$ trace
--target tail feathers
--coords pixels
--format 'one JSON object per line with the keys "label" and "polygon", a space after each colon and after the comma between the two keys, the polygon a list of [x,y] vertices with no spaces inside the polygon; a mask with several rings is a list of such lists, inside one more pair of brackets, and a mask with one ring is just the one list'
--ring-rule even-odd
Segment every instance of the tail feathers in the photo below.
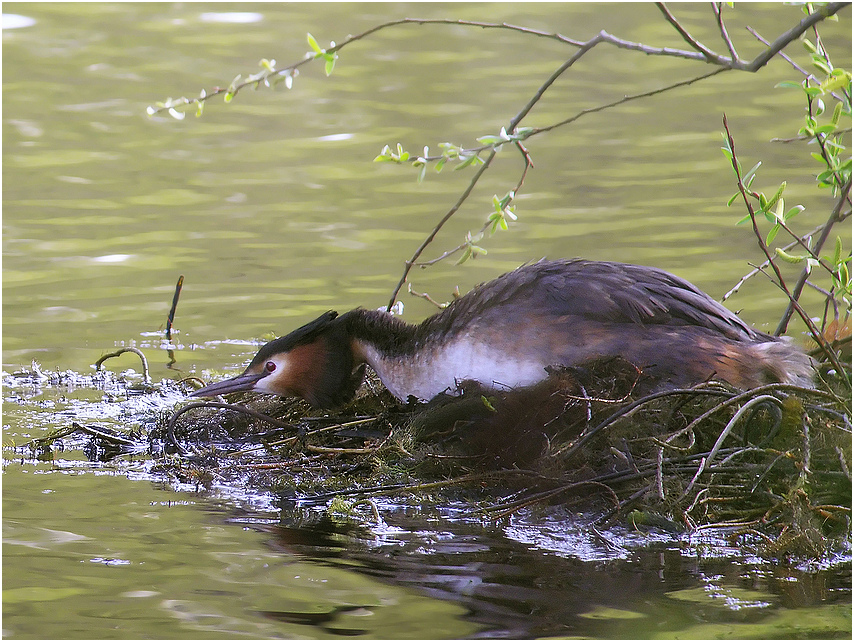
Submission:
{"label": "tail feathers", "polygon": [[814,360],[795,345],[789,337],[782,337],[778,339],[757,344],[754,347],[764,370],[770,375],[769,379],[809,388],[814,387]]}

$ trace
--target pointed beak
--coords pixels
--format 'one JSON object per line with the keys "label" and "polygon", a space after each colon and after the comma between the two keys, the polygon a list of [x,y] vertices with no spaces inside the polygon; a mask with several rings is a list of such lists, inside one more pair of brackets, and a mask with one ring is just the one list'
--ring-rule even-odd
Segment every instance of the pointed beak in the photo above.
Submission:
{"label": "pointed beak", "polygon": [[219,382],[211,384],[193,392],[188,396],[195,397],[210,397],[233,392],[246,391],[252,390],[257,382],[268,374],[266,371],[261,373],[244,373],[236,377]]}

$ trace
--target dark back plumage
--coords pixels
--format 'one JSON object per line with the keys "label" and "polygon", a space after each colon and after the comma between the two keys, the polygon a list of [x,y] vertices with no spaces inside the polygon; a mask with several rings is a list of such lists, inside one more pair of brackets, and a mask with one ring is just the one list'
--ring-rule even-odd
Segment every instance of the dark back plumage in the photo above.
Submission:
{"label": "dark back plumage", "polygon": [[490,387],[526,387],[544,379],[550,366],[575,366],[601,357],[620,357],[641,369],[648,389],[693,385],[714,376],[742,389],[777,380],[810,385],[812,373],[809,357],[789,343],[756,330],[689,282],[657,268],[609,262],[569,259],[532,263],[478,286],[440,312],[414,326],[381,311],[356,309],[339,316],[333,310],[261,348],[235,386],[214,384],[209,391],[252,389],[302,396],[318,407],[334,407],[350,399],[361,381],[365,362],[371,365],[392,393],[404,401],[410,395],[426,400],[469,379]]}
{"label": "dark back plumage", "polygon": [[501,321],[507,311],[502,304],[512,304],[520,313],[547,314],[552,317],[573,316],[599,323],[632,323],[642,325],[693,325],[717,331],[734,340],[754,339],[768,336],[753,329],[734,314],[687,281],[657,268],[580,259],[544,260],[523,266],[492,281],[479,285],[423,324],[421,334],[452,333],[473,322],[483,325]]}

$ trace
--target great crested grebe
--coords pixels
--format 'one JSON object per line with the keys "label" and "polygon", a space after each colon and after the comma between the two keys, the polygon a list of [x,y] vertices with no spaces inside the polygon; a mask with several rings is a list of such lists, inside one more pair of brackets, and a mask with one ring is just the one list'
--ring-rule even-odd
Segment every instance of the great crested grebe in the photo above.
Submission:
{"label": "great crested grebe", "polygon": [[530,263],[479,286],[416,326],[408,324],[382,311],[355,309],[340,316],[332,310],[300,328],[261,347],[242,375],[195,390],[192,396],[211,396],[243,390],[302,397],[315,407],[331,408],[351,400],[363,378],[365,363],[371,366],[391,393],[399,399],[429,400],[441,393],[457,391],[460,382],[475,381],[488,389],[527,387],[548,377],[547,367],[576,365],[595,357],[619,356],[636,365],[656,389],[693,385],[715,377],[743,390],[772,381],[812,385],[811,359],[787,341],[756,330],[687,281],[656,268],[609,262],[569,259]]}

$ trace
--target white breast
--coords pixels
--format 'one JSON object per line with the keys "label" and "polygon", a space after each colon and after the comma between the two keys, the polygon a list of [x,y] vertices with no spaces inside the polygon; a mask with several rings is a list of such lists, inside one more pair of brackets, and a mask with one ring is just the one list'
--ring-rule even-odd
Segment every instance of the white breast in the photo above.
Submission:
{"label": "white breast", "polygon": [[403,358],[393,358],[385,356],[372,346],[360,342],[358,348],[369,365],[376,371],[383,383],[395,397],[405,402],[411,394],[421,400],[428,400],[443,392],[451,393],[455,391],[459,382],[466,380],[474,380],[489,388],[512,388],[534,384],[548,376],[544,368],[549,364],[531,360],[522,360],[510,358],[485,344],[464,337],[456,339],[451,346],[440,346]]}

